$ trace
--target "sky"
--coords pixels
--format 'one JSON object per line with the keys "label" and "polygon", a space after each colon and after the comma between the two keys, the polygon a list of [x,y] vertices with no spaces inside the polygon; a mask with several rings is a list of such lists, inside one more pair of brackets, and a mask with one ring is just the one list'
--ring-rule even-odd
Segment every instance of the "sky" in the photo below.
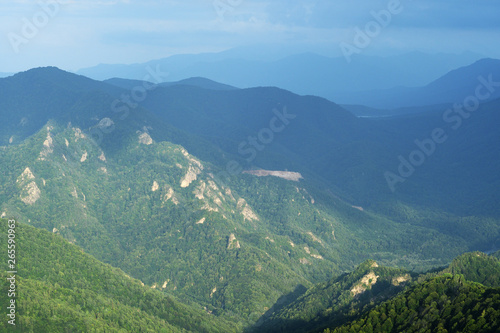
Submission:
{"label": "sky", "polygon": [[53,66],[72,71],[102,63],[113,64],[140,63],[177,54],[217,52],[236,47],[257,45],[261,48],[279,49],[289,53],[314,52],[330,57],[344,56],[346,51],[383,56],[415,51],[431,53],[459,53],[470,51],[494,58],[500,58],[500,0],[275,0],[166,0],[162,1],[144,0],[0,0],[0,72],[16,72],[42,66]]}

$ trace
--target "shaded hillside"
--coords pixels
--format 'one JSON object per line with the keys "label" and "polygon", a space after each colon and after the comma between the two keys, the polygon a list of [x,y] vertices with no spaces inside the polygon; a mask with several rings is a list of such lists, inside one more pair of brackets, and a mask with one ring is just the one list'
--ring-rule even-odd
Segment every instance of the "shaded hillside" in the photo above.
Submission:
{"label": "shaded hillside", "polygon": [[[104,109],[103,98],[112,94],[119,95],[120,89],[85,77],[67,73],[54,67],[47,67],[29,70],[4,79],[0,79],[0,116],[2,120],[0,124],[1,144],[5,145],[9,143],[19,143],[25,138],[35,133],[51,119],[57,118],[67,121],[73,121],[77,118],[84,119],[88,127],[91,118],[96,116],[97,110]],[[101,105],[94,111],[87,110],[87,114],[82,114],[80,109],[75,110],[74,106],[80,104],[91,104],[90,100],[94,100]],[[110,99],[109,106],[114,99]]]}
{"label": "shaded hillside", "polygon": [[372,307],[374,303],[379,303],[394,296],[412,281],[412,274],[404,270],[379,267],[376,262],[370,260],[363,263],[354,271],[324,283],[317,284],[295,300],[284,307],[269,310],[251,330],[255,332],[306,332],[313,331],[330,326],[337,326],[346,322],[350,319]]}
{"label": "shaded hillside", "polygon": [[380,267],[373,261],[368,261],[360,265],[356,270],[325,283],[319,283],[285,304],[277,305],[264,315],[251,330],[257,332],[323,332],[413,332],[426,328],[433,332],[440,332],[443,328],[455,332],[470,331],[493,332],[500,324],[500,313],[496,310],[500,301],[500,262],[497,258],[478,252],[464,254],[455,258],[447,268],[419,275],[395,269]]}
{"label": "shaded hillside", "polygon": [[447,274],[414,286],[404,293],[378,306],[358,319],[346,325],[336,329],[326,329],[323,333],[338,332],[419,332],[423,330],[429,332],[497,332],[500,328],[500,288],[487,288],[480,284],[467,281],[463,276]]}
{"label": "shaded hillside", "polygon": [[[415,167],[411,175],[396,185],[396,195],[407,203],[412,202],[420,205],[448,211],[453,211],[463,216],[479,215],[490,216],[499,216],[500,212],[497,205],[499,180],[496,176],[500,166],[499,155],[500,157],[500,133],[494,129],[494,124],[500,121],[498,111],[500,104],[500,99],[480,105],[476,112],[466,112],[466,118],[460,117],[455,113],[445,110],[380,120],[374,120],[387,131],[406,131],[407,135],[401,138],[401,142],[393,144],[397,151],[394,156],[386,161],[387,170],[399,176],[398,168],[401,162],[398,158],[398,154],[408,161],[413,151],[422,150],[414,141],[427,142],[432,138],[432,132],[436,129],[442,129],[445,139],[444,143],[435,143],[435,149],[429,150],[429,156],[424,156],[424,164]],[[483,250],[488,250],[496,246],[492,246]]]}

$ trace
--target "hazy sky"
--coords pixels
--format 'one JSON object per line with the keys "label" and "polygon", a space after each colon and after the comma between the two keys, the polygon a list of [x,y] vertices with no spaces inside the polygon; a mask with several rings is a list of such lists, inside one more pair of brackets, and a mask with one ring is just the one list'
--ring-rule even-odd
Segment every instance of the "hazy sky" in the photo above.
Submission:
{"label": "hazy sky", "polygon": [[0,0],[0,72],[15,72],[39,66],[53,65],[70,71],[103,63],[129,63],[142,62],[181,53],[215,52],[234,47],[257,44],[304,51],[311,51],[330,56],[342,56],[339,44],[343,42],[353,45],[357,27],[364,30],[367,24],[374,20],[372,13],[397,7],[384,28],[371,25],[372,31],[369,45],[360,49],[363,53],[383,55],[414,51],[459,53],[465,51],[472,51],[500,59],[500,1],[496,0],[293,0],[272,1],[268,0],[166,0],[162,1],[144,0]]}

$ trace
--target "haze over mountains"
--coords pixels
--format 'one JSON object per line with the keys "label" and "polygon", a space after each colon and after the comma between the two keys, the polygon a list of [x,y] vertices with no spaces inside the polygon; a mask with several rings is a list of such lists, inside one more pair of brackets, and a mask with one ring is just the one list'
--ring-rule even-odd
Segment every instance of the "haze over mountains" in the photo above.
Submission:
{"label": "haze over mountains", "polygon": [[199,76],[240,88],[263,86],[275,86],[303,95],[309,94],[324,97],[338,103],[355,104],[355,100],[343,98],[345,93],[375,89],[387,89],[400,86],[411,87],[422,86],[459,67],[469,65],[485,56],[469,52],[458,55],[452,54],[437,54],[433,55],[417,52],[388,57],[380,57],[360,55],[354,56],[352,62],[348,64],[344,57],[333,58],[311,53],[305,53],[266,57],[265,49],[256,57],[252,48],[236,48],[224,52],[194,55],[177,55],[141,64],[127,65],[103,65],[79,70],[78,73],[98,80],[104,80],[116,77],[143,80],[145,68],[160,68],[162,72],[169,73],[165,80],[174,81]]}
{"label": "haze over mountains", "polygon": [[[103,74],[100,81],[53,67],[35,68],[0,80],[0,159],[3,163],[0,175],[0,215],[19,219],[22,238],[38,246],[26,246],[20,261],[29,266],[43,252],[52,264],[20,273],[25,305],[20,311],[23,324],[35,330],[86,329],[94,325],[107,330],[133,330],[142,324],[136,313],[149,320],[148,330],[208,332],[295,330],[321,332],[326,329],[370,331],[370,327],[413,327],[405,308],[433,327],[464,328],[467,324],[459,313],[470,315],[484,331],[497,328],[498,313],[492,310],[498,300],[500,262],[479,252],[458,257],[449,269],[418,275],[430,269],[445,266],[465,251],[496,251],[500,246],[500,131],[499,60],[489,59],[465,61],[470,55],[416,57],[428,64],[429,72],[407,67],[405,80],[424,87],[407,89],[405,94],[388,89],[380,107],[413,106],[392,117],[359,118],[332,98],[298,94],[290,85],[300,77],[302,89],[320,90],[318,79],[335,60],[305,54],[273,62],[232,61],[220,55],[167,58],[158,68],[157,63],[93,69]],[[362,83],[363,89],[381,88],[397,85],[396,70],[388,74],[389,63],[402,58],[362,58],[365,68],[377,68],[377,73],[362,74],[364,70],[336,67],[348,76],[371,77],[372,81]],[[450,105],[476,95],[479,84],[482,97],[474,107],[458,109]],[[143,80],[171,69],[179,70],[157,86]],[[355,80],[342,86],[340,78],[325,77],[323,83],[337,81],[332,87],[355,89]],[[284,84],[273,87],[246,87],[251,80]],[[234,80],[241,74],[240,82],[213,79],[208,70]],[[387,314],[383,321],[373,322],[374,312]],[[467,295],[471,306],[462,304],[459,294]],[[363,111],[377,116],[376,112],[366,105]],[[110,306],[114,311],[96,316]],[[371,95],[359,92],[359,101]],[[46,295],[38,293],[39,288],[50,290]],[[235,70],[246,66],[247,74]]]}
{"label": "haze over mountains", "polygon": [[444,0],[320,0],[258,1],[19,0],[0,3],[0,219],[0,333],[86,333],[401,333],[500,333],[500,43],[500,7],[496,1]]}

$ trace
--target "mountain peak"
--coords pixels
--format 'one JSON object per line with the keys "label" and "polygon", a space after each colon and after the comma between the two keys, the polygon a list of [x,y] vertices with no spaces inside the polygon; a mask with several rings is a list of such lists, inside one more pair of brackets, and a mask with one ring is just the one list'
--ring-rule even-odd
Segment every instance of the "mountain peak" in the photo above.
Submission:
{"label": "mountain peak", "polygon": [[490,58],[483,58],[478,60],[471,65],[465,67],[478,66],[500,66],[500,59]]}
{"label": "mountain peak", "polygon": [[47,66],[43,67],[38,67],[30,69],[29,70],[17,73],[15,76],[22,75],[40,74],[59,73],[69,73],[57,67],[53,66]]}
{"label": "mountain peak", "polygon": [[429,84],[428,87],[436,86],[440,86],[444,85],[450,87],[456,86],[457,82],[462,82],[472,84],[472,85],[477,84],[477,77],[481,75],[487,75],[491,74],[497,77],[500,75],[500,60],[491,58],[483,58],[469,65],[458,68],[446,74],[440,78]]}
{"label": "mountain peak", "polygon": [[80,83],[84,81],[88,83],[94,81],[94,80],[88,78],[77,74],[66,71],[54,66],[49,66],[45,67],[41,67],[35,68],[22,72],[20,72],[11,77],[5,79],[24,80],[48,80],[52,82],[65,85],[65,84],[70,82],[74,83],[80,80]]}
{"label": "mountain peak", "polygon": [[207,78],[197,76],[199,77],[192,77],[175,82],[170,82],[161,84],[162,86],[181,85],[185,85],[194,86],[205,89],[214,90],[237,90],[238,88],[215,81]]}

